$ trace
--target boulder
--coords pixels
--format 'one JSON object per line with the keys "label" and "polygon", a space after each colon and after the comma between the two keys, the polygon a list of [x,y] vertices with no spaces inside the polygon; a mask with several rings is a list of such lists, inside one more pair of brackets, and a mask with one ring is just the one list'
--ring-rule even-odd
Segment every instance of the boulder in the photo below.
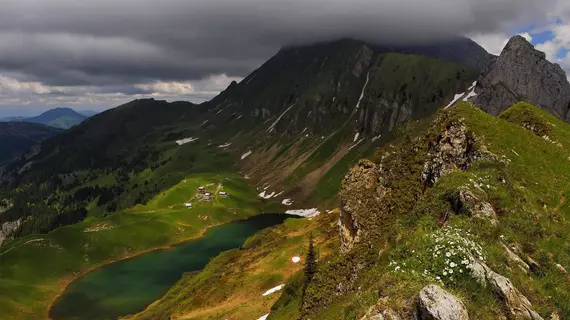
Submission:
{"label": "boulder", "polygon": [[417,316],[417,320],[465,320],[469,319],[467,310],[462,301],[440,287],[432,284],[427,286],[421,290],[416,300]]}

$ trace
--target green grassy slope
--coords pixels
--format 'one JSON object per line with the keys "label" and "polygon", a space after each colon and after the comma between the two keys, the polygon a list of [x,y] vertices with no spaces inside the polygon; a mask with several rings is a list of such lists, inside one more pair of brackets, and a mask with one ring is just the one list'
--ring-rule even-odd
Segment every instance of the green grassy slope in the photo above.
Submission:
{"label": "green grassy slope", "polygon": [[[546,319],[555,311],[564,319],[570,317],[570,281],[560,268],[570,269],[570,253],[567,249],[570,243],[570,201],[570,125],[526,103],[519,103],[498,117],[493,117],[467,103],[461,103],[456,107],[442,112],[446,120],[462,119],[466,125],[498,160],[487,160],[476,162],[466,171],[456,171],[443,177],[431,188],[427,188],[419,197],[405,205],[408,194],[399,194],[401,207],[392,208],[388,231],[377,239],[376,250],[361,246],[353,249],[350,254],[331,256],[326,263],[322,263],[316,276],[308,289],[305,303],[302,310],[305,316],[316,319],[336,319],[359,318],[372,306],[378,303],[379,309],[391,307],[403,314],[411,314],[414,296],[427,284],[438,283],[457,296],[466,304],[471,319],[500,319],[504,317],[503,303],[491,291],[480,286],[461,266],[461,254],[452,258],[459,266],[453,275],[442,272],[448,267],[444,258],[434,258],[434,248],[438,243],[444,252],[469,239],[477,245],[461,245],[464,249],[479,253],[493,270],[511,279],[513,283],[531,302],[536,310]],[[467,188],[492,205],[498,216],[499,223],[494,228],[489,222],[453,212],[449,198],[460,188]],[[423,159],[422,146],[412,151],[417,156],[399,158],[411,145],[428,143],[435,137],[429,132],[419,140],[404,139],[393,148],[385,148],[378,151],[378,162],[383,154],[394,154],[397,160],[394,164],[406,171],[414,173],[415,159]],[[524,271],[507,256],[502,244],[520,247],[519,256],[528,261],[533,261],[530,271]],[[407,180],[405,174],[400,181],[405,184],[416,184],[418,180]],[[272,319],[289,319],[276,311]],[[547,132],[533,129],[542,125]],[[413,190],[411,185],[402,185],[407,190]],[[339,284],[343,284],[344,290],[338,292]],[[358,264],[361,269],[354,269]]]}
{"label": "green grassy slope", "polygon": [[[191,175],[173,187],[155,197],[146,205],[142,205],[101,218],[89,218],[85,221],[72,226],[62,227],[48,234],[23,237],[13,241],[0,250],[0,304],[0,314],[10,319],[41,319],[46,317],[48,306],[69,281],[75,277],[97,266],[155,248],[164,247],[200,235],[203,230],[209,226],[247,217],[265,211],[278,210],[262,203],[255,192],[251,190],[241,176],[235,173],[221,171],[217,173]],[[200,184],[206,186],[208,190],[223,190],[230,194],[229,198],[214,197],[213,201],[206,202],[196,199],[197,188]],[[187,202],[192,202],[193,206],[190,210],[183,205]]]}
{"label": "green grassy slope", "polygon": [[[134,101],[94,116],[57,137],[45,141],[40,151],[30,158],[11,163],[0,181],[0,200],[8,200],[14,206],[0,217],[0,223],[21,220],[22,224],[14,236],[45,233],[62,226],[79,222],[89,216],[101,216],[146,202],[156,194],[171,187],[189,173],[212,172],[235,164],[235,159],[249,151],[254,153],[236,165],[257,185],[272,184],[275,192],[285,191],[278,200],[293,198],[298,205],[315,202],[333,204],[338,202],[336,195],[344,174],[357,158],[368,156],[383,140],[372,141],[373,137],[389,135],[390,131],[408,121],[429,115],[476,79],[476,73],[461,65],[431,58],[407,54],[376,52],[365,43],[351,39],[309,46],[285,48],[240,83],[234,83],[213,100],[200,105],[184,102],[169,103],[152,99]],[[178,147],[174,141],[190,137],[201,138],[191,144],[200,148]],[[224,153],[216,146],[231,143]]]}
{"label": "green grassy slope", "polygon": [[57,134],[61,133],[61,130],[53,128],[40,124],[21,122],[0,122],[0,166],[4,165],[31,147],[38,144],[42,141]]}
{"label": "green grassy slope", "polygon": [[[302,276],[303,263],[307,250],[309,234],[313,234],[321,259],[336,250],[338,237],[334,229],[338,212],[332,211],[311,219],[288,219],[284,224],[261,231],[254,235],[239,249],[227,251],[214,259],[200,272],[187,274],[161,299],[139,314],[127,319],[230,319],[239,320],[256,319],[271,311],[271,306],[281,297],[281,291],[264,296],[262,295],[265,291],[285,283],[289,278]],[[295,263],[291,260],[295,255],[302,258],[301,262]]]}

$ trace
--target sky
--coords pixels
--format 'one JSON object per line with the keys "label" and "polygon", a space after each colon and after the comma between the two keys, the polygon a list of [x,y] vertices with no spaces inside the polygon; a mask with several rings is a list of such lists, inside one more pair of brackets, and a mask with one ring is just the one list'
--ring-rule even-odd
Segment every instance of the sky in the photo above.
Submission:
{"label": "sky", "polygon": [[565,70],[570,71],[570,1],[560,0],[329,0],[104,0],[93,1],[72,0],[3,0],[0,12],[0,117],[19,115],[29,116],[54,107],[69,107],[79,110],[101,110],[117,106],[134,99],[150,97],[172,101],[181,100],[200,102],[210,99],[234,81],[239,81],[277,52],[283,46],[350,37],[376,43],[403,43],[418,44],[460,35],[472,38],[493,54],[498,54],[511,36],[521,34],[546,53],[549,60],[559,63]]}

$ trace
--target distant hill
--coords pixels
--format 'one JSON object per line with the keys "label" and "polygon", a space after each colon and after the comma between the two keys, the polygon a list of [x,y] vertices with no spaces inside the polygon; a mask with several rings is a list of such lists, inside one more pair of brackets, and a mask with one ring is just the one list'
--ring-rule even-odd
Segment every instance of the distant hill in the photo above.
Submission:
{"label": "distant hill", "polygon": [[83,122],[87,117],[69,108],[56,108],[47,111],[43,113],[38,116],[26,119],[25,122],[30,122],[44,124],[53,127],[63,129],[68,129]]}
{"label": "distant hill", "polygon": [[0,122],[20,122],[25,121],[26,118],[22,116],[14,116],[10,117],[0,118]]}
{"label": "distant hill", "polygon": [[41,124],[22,122],[0,122],[0,166],[1,166],[18,155],[22,152],[37,144],[45,139],[53,136],[63,131],[62,130]]}
{"label": "distant hill", "polygon": [[81,110],[83,111],[79,111],[77,112],[86,117],[90,117],[100,113],[100,111],[88,110]]}

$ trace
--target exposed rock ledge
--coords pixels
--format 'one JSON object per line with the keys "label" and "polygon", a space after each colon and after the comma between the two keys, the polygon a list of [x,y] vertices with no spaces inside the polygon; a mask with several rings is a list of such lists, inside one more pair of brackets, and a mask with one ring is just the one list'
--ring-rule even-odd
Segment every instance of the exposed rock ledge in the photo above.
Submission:
{"label": "exposed rock ledge", "polygon": [[423,184],[430,187],[434,185],[440,177],[457,170],[467,170],[473,161],[485,159],[496,159],[493,155],[488,152],[484,146],[476,147],[479,140],[467,127],[461,120],[450,122],[447,126],[431,143],[422,174],[421,179]]}
{"label": "exposed rock ledge", "polygon": [[449,200],[453,209],[457,213],[466,213],[468,216],[478,218],[489,222],[495,227],[498,223],[497,215],[491,204],[482,200],[466,187],[462,187],[457,190],[456,193],[451,196]]}
{"label": "exposed rock ledge", "polygon": [[[359,217],[361,213],[365,213],[376,206],[370,204],[371,201],[375,201],[373,194],[378,183],[379,174],[377,165],[370,161],[366,160],[361,160],[346,176],[341,189],[341,204],[340,216],[338,224],[341,248],[341,251],[345,252],[351,250],[354,245],[359,242],[362,232],[362,228]],[[348,194],[349,192],[350,196],[342,196]]]}
{"label": "exposed rock ledge", "polygon": [[495,272],[482,262],[478,261],[474,261],[470,266],[473,275],[482,285],[490,287],[493,291],[504,303],[509,319],[518,320],[544,320],[533,308],[530,302],[522,293],[517,290],[509,279]]}
{"label": "exposed rock ledge", "polygon": [[[373,238],[372,233],[382,233],[381,228],[389,224],[391,217],[412,208],[424,189],[431,187],[443,176],[457,170],[467,170],[474,161],[485,159],[496,160],[497,156],[492,155],[461,119],[449,119],[444,112],[435,121],[435,128],[441,128],[437,134],[410,142],[400,149],[387,150],[379,164],[363,159],[349,171],[344,180],[340,191],[341,207],[339,222],[340,246],[341,252],[348,252],[358,243],[362,243],[366,239]],[[497,217],[491,205],[478,199],[474,194],[464,192],[460,195],[465,203],[477,202],[477,206],[470,212],[471,215],[487,219],[496,225]],[[430,139],[429,144],[425,144],[425,139]]]}
{"label": "exposed rock ledge", "polygon": [[21,223],[21,219],[18,219],[20,220],[10,222],[6,222],[1,225],[0,230],[0,246],[2,245],[4,241],[12,235],[19,227]]}

